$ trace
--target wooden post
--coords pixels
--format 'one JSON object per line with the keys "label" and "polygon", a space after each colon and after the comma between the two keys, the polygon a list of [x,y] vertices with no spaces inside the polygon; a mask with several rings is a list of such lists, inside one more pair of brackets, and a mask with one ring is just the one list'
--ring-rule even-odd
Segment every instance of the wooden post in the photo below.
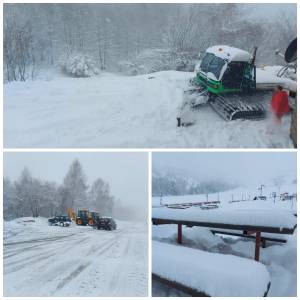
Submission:
{"label": "wooden post", "polygon": [[178,244],[182,244],[182,224],[178,224],[178,231],[177,242]]}
{"label": "wooden post", "polygon": [[177,117],[177,127],[181,127],[182,123],[181,125],[181,118],[179,117]]}
{"label": "wooden post", "polygon": [[259,261],[260,251],[261,236],[261,232],[259,231],[256,232],[255,247],[255,260],[258,261]]}

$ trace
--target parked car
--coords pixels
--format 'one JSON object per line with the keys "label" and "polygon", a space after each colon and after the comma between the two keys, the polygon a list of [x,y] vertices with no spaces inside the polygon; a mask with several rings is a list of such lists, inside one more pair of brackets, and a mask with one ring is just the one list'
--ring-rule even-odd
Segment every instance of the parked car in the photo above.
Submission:
{"label": "parked car", "polygon": [[67,216],[57,216],[53,217],[49,219],[48,220],[48,224],[52,226],[59,226],[66,227],[70,226],[72,222],[70,218]]}
{"label": "parked car", "polygon": [[93,228],[95,228],[99,230],[101,229],[108,230],[113,230],[117,229],[117,225],[114,219],[110,217],[98,217],[93,226]]}

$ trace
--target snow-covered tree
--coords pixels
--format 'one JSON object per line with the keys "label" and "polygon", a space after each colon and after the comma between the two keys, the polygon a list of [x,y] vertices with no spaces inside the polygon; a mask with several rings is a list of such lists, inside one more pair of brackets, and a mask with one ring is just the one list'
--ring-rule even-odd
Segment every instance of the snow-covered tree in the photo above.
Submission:
{"label": "snow-covered tree", "polygon": [[15,218],[16,204],[16,192],[15,187],[14,185],[9,178],[4,178],[3,183],[3,214],[5,218],[9,220]]}
{"label": "snow-covered tree", "polygon": [[92,184],[88,194],[90,207],[100,212],[101,215],[110,215],[112,214],[113,204],[113,198],[110,193],[110,189],[109,184],[105,182],[100,178],[97,178],[99,179],[95,180],[93,184]]}
{"label": "snow-covered tree", "polygon": [[153,196],[168,195],[176,195],[199,194],[207,194],[214,193],[227,190],[235,186],[224,181],[216,180],[204,180],[200,181],[168,173],[169,174],[163,175],[159,175],[155,174],[152,178],[152,192]]}
{"label": "snow-covered tree", "polygon": [[105,215],[112,216],[114,205],[114,198],[111,194],[109,184],[99,177],[89,188],[87,184],[87,178],[79,161],[75,159],[71,165],[61,184],[39,179],[32,176],[28,168],[25,167],[22,171],[20,177],[13,181],[8,178],[4,178],[3,185],[3,199],[4,217],[6,220],[15,218],[32,216],[33,217],[48,217],[56,215],[63,215],[67,214],[67,209],[71,208],[75,210],[82,208],[99,211],[101,215]]}
{"label": "snow-covered tree", "polygon": [[64,192],[63,191],[64,199],[64,208],[70,208],[77,209],[83,206],[84,208],[84,203],[87,198],[87,180],[86,176],[83,171],[81,164],[78,160],[74,160],[70,167],[68,172],[64,178],[62,187]]}
{"label": "snow-covered tree", "polygon": [[20,176],[15,184],[16,190],[16,214],[19,216],[26,216],[30,215],[34,217],[39,216],[39,204],[40,202],[38,190],[39,188],[39,184],[38,180],[34,179],[29,172],[28,168],[24,168]]}
{"label": "snow-covered tree", "polygon": [[99,72],[92,57],[86,54],[74,53],[65,58],[63,63],[62,64],[63,69],[65,73],[73,77],[90,77],[98,74]]}
{"label": "snow-covered tree", "polygon": [[[296,28],[296,17],[281,13],[279,18],[254,18],[255,13],[241,4],[234,3],[220,4],[176,4],[117,4],[71,4],[63,3],[23,4],[4,4],[4,20],[3,24],[4,42],[3,48],[5,80],[11,81],[18,80],[26,80],[36,74],[40,67],[54,66],[59,64],[59,57],[71,57],[76,53],[83,53],[95,58],[98,68],[104,70],[116,70],[120,61],[127,61],[132,62],[147,50],[162,49],[177,53],[186,53],[190,56],[196,55],[212,45],[223,43],[249,50],[254,46],[258,46],[258,58],[260,63],[275,63],[282,62],[274,54],[275,48],[284,51],[290,41],[297,35]],[[176,64],[170,64],[169,68],[176,69]],[[87,76],[85,72],[78,72]],[[75,71],[74,76],[78,76]]]}

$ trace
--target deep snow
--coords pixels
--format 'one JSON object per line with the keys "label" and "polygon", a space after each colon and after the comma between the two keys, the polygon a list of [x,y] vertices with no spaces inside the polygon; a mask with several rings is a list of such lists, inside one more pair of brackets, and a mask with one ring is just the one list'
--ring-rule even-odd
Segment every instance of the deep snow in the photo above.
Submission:
{"label": "deep snow", "polygon": [[175,246],[170,244],[152,241],[152,255],[153,259],[152,268],[153,273],[163,278],[180,283],[211,296],[218,297],[241,297],[245,296],[250,297],[257,297],[262,296],[266,293],[268,285],[270,281],[270,276],[265,266],[256,261],[235,256],[209,252],[182,246]]}
{"label": "deep snow", "polygon": [[[260,262],[266,266],[271,278],[271,284],[268,297],[295,297],[297,294],[297,233],[296,229],[293,235],[286,236],[288,240],[287,244],[268,243],[266,248],[260,248]],[[183,246],[198,249],[214,253],[220,253],[234,255],[238,257],[248,258],[253,260],[255,247],[254,240],[230,237],[223,238],[213,235],[209,229],[196,227],[191,228],[183,227]],[[176,245],[177,229],[177,225],[161,225],[159,226],[152,226],[152,236],[153,240]],[[152,285],[152,296],[189,296],[176,290],[167,287],[153,280]]]}
{"label": "deep snow", "polygon": [[98,296],[148,296],[148,268],[147,225],[142,223],[124,222],[118,221],[118,229],[114,231],[99,231],[88,226],[82,227],[74,225],[68,228],[48,226],[46,219],[41,218],[35,219],[35,222],[31,222],[32,218],[23,218],[4,222],[4,296]]}
{"label": "deep snow", "polygon": [[[271,236],[279,238],[286,238],[287,244],[282,244],[267,242],[267,247],[260,250],[260,260],[267,268],[271,278],[271,287],[268,296],[276,296],[289,297],[297,295],[297,230],[295,230],[293,235],[263,234],[263,236]],[[267,201],[259,200],[253,201],[253,196],[260,194],[256,186],[242,187],[214,194],[208,195],[208,201],[220,200],[219,208],[210,210],[221,213],[223,211],[248,210],[250,215],[259,210],[269,211],[270,215],[274,212],[274,216],[278,214],[289,215],[297,212],[297,200],[282,201],[277,198],[274,200],[270,195],[273,191],[279,194],[278,187],[268,184],[263,191],[263,195],[267,196]],[[254,255],[255,244],[255,240],[229,236],[223,236],[213,235],[209,228],[194,227],[192,228],[183,227],[183,246],[189,247],[216,253],[230,254],[241,257],[253,259]],[[167,243],[176,244],[177,234],[177,225],[154,225],[152,228],[152,239],[156,241]],[[162,197],[162,205],[169,204],[189,203],[206,201],[206,195],[188,195],[184,196],[169,196]],[[188,296],[183,293],[165,286],[153,280],[152,289],[152,296]],[[294,194],[297,190],[297,183],[295,181],[282,184],[281,189],[282,193]],[[159,209],[160,197],[153,197],[152,202],[154,209]],[[239,202],[231,202],[232,199],[237,200],[244,200]],[[178,211],[188,211],[189,209],[183,210],[179,209]],[[204,210],[203,213],[210,212]],[[178,209],[169,209],[173,211]]]}
{"label": "deep snow", "polygon": [[98,147],[105,147],[156,148],[167,147],[232,148],[289,148],[293,146],[289,136],[290,116],[285,116],[281,127],[275,128],[270,117],[260,121],[245,121],[241,120],[230,122],[222,120],[208,105],[200,109],[197,115],[197,123],[192,127],[177,128],[176,118],[183,99],[183,90],[187,87],[189,79],[193,77],[193,73],[170,71],[165,71],[151,74],[130,77],[105,73],[98,77],[86,78],[70,78],[57,74],[50,74],[34,81],[8,83],[4,85],[4,145],[9,148],[22,147],[46,147],[50,148],[63,147],[87,148]]}

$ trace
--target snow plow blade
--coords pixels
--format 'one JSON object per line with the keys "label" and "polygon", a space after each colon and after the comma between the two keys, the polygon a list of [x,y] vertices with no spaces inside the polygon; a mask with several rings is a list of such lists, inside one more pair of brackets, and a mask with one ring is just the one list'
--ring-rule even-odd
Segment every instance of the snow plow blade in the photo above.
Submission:
{"label": "snow plow blade", "polygon": [[242,101],[238,95],[229,95],[223,96],[219,95],[209,102],[211,106],[223,119],[231,121],[239,119],[260,120],[266,117],[266,112],[262,104],[258,103],[251,103],[250,98],[248,100],[246,95],[244,96]]}

